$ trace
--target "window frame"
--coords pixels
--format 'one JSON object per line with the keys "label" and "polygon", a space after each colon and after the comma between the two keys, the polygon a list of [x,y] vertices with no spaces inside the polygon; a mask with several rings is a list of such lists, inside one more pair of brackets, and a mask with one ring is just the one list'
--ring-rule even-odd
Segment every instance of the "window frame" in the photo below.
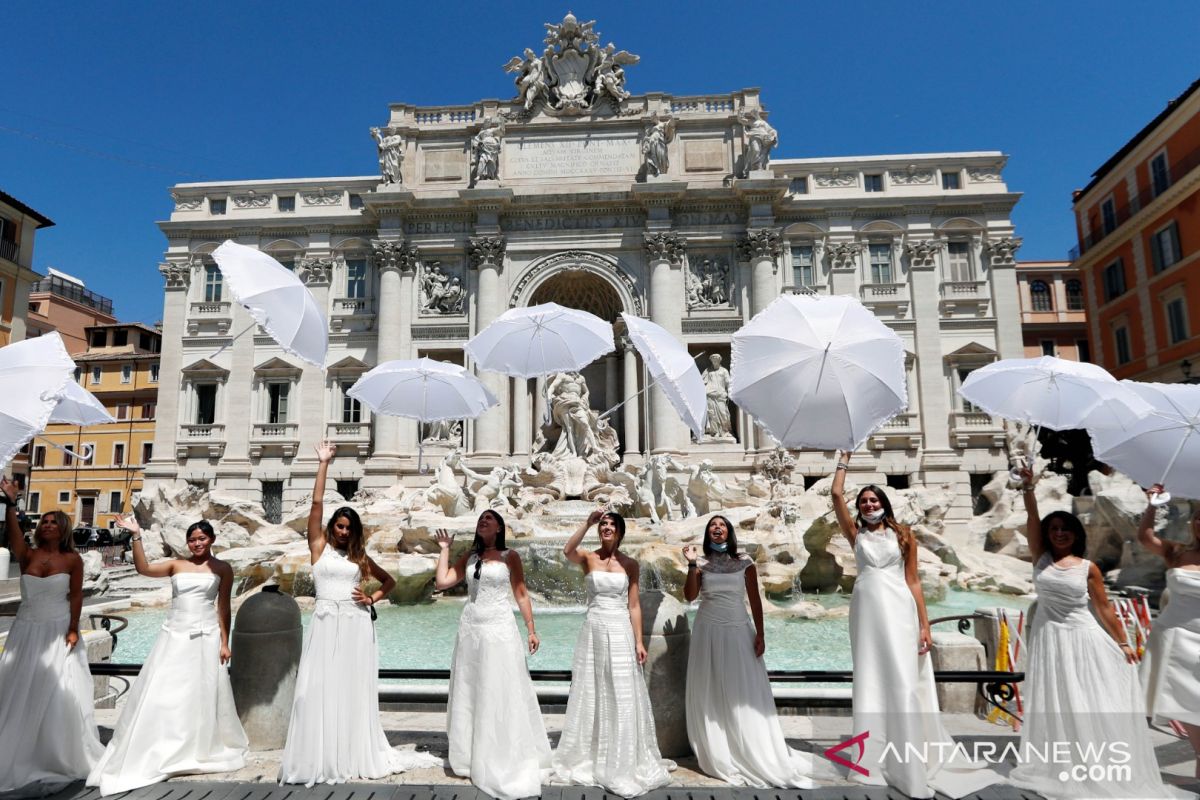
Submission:
{"label": "window frame", "polygon": [[227,198],[209,198],[209,213],[213,216],[221,216],[227,214]]}
{"label": "window frame", "polygon": [[[124,501],[123,492],[120,490],[110,490],[108,499],[109,503],[109,513],[114,514],[119,514],[123,511],[124,505]],[[114,498],[117,502],[114,504]]]}
{"label": "window frame", "polygon": [[274,425],[288,425],[289,403],[292,385],[291,380],[268,380],[265,387],[267,398],[266,411],[267,417],[264,423]]}
{"label": "window frame", "polygon": [[[961,176],[961,172],[956,169],[951,171],[942,171],[942,187],[943,191],[954,191],[961,190],[962,186]],[[948,185],[949,182],[954,182],[953,186]]]}
{"label": "window frame", "polygon": [[294,213],[296,209],[296,194],[288,195],[277,195],[277,211],[281,213]]}
{"label": "window frame", "polygon": [[[1186,341],[1190,338],[1188,313],[1186,297],[1181,291],[1174,291],[1163,298],[1163,311],[1166,328],[1168,344],[1173,346]],[[1178,310],[1178,319],[1172,312],[1173,308]],[[1178,322],[1178,330],[1175,326]]]}
{"label": "window frame", "polygon": [[[1029,281],[1030,311],[1037,313],[1051,313],[1055,311],[1053,292],[1051,285],[1045,280],[1041,278],[1036,278]],[[1042,287],[1045,291],[1034,290],[1038,286]],[[1039,298],[1044,297],[1044,303],[1039,303]]]}
{"label": "window frame", "polygon": [[864,192],[871,193],[881,193],[885,191],[885,182],[883,173],[863,173],[863,184]]}
{"label": "window frame", "polygon": [[1056,357],[1058,351],[1057,344],[1053,339],[1042,339],[1039,342],[1043,356],[1047,356]]}
{"label": "window frame", "polygon": [[[345,262],[346,266],[345,289],[345,299],[366,299],[368,295],[367,279],[369,270],[367,259],[363,258],[346,258]],[[357,286],[357,293],[352,289]],[[361,274],[358,272],[361,265]]]}
{"label": "window frame", "polygon": [[[215,425],[218,414],[218,381],[200,381],[192,384],[192,390],[194,394],[195,408],[193,416],[193,424],[200,425]],[[202,419],[203,407],[201,389],[212,389],[211,420],[206,421]]]}
{"label": "window frame", "polygon": [[348,389],[354,385],[355,381],[345,380],[339,380],[338,384],[342,399],[340,419],[341,424],[360,424],[364,421],[361,402],[347,394]]}
{"label": "window frame", "polygon": [[160,362],[154,362],[150,364],[149,373],[149,383],[158,383],[160,375]]}
{"label": "window frame", "polygon": [[1100,204],[1102,234],[1106,236],[1111,233],[1118,227],[1117,220],[1115,200],[1114,196],[1110,194]]}
{"label": "window frame", "polygon": [[94,365],[90,368],[89,375],[89,385],[99,385],[102,381],[103,371],[101,365]]}
{"label": "window frame", "polygon": [[1112,330],[1114,342],[1114,357],[1118,365],[1124,365],[1133,362],[1132,351],[1132,346],[1129,335],[1129,330],[1127,325],[1123,323],[1122,324],[1114,325]]}
{"label": "window frame", "polygon": [[[1170,167],[1165,147],[1148,160],[1148,169],[1151,197],[1156,198],[1168,190],[1171,186]],[[1160,189],[1158,177],[1156,173],[1156,165],[1161,165],[1162,184]]]}
{"label": "window frame", "polygon": [[71,494],[70,490],[60,490],[57,496],[59,505],[67,504],[71,502]]}
{"label": "window frame", "polygon": [[[867,265],[870,279],[869,283],[877,285],[893,284],[895,276],[893,246],[891,242],[868,242]],[[875,273],[877,264],[875,260],[876,248],[885,248],[887,256],[886,271],[888,280],[877,280],[880,276]],[[881,260],[877,266],[885,266]]]}
{"label": "window frame", "polygon": [[[791,244],[790,250],[793,286],[797,288],[817,286],[820,279],[817,273],[816,252],[814,243],[801,241]],[[797,260],[797,252],[806,253],[807,264]],[[802,280],[801,273],[806,268],[808,272],[808,281]]]}
{"label": "window frame", "polygon": [[[977,279],[974,267],[973,249],[968,239],[947,239],[945,254],[945,261],[946,279],[951,282],[971,282]],[[951,258],[952,248],[960,246],[964,249],[962,251],[965,255],[965,261],[959,262],[965,264],[965,277],[955,277],[955,261]]]}
{"label": "window frame", "polygon": [[[1086,299],[1084,295],[1083,282],[1078,279],[1069,279],[1063,283],[1066,297],[1066,311],[1084,311],[1086,308]],[[1078,302],[1077,306],[1073,302],[1073,298],[1078,298]],[[1077,288],[1077,292],[1072,292],[1072,286]]]}
{"label": "window frame", "polygon": [[121,364],[121,384],[128,384],[132,383],[133,375],[133,364]]}
{"label": "window frame", "polygon": [[112,449],[112,459],[111,464],[115,467],[122,467],[127,466],[127,448],[125,442],[114,442]]}
{"label": "window frame", "polygon": [[[1177,221],[1173,219],[1150,234],[1150,245],[1153,267],[1156,274],[1170,268],[1181,260],[1182,256]],[[1163,246],[1164,240],[1162,235],[1167,234],[1166,240],[1171,250],[1172,259],[1167,261]]]}
{"label": "window frame", "polygon": [[1090,343],[1089,339],[1075,339],[1077,358],[1080,362],[1087,363],[1091,363]]}
{"label": "window frame", "polygon": [[223,292],[223,277],[217,265],[213,264],[206,264],[203,286],[204,303],[218,303],[222,302]]}
{"label": "window frame", "polygon": [[25,500],[25,506],[24,510],[28,513],[36,514],[40,513],[40,491],[31,491],[27,493]]}
{"label": "window frame", "polygon": [[[1105,266],[1102,273],[1105,295],[1105,302],[1110,302],[1125,294],[1127,290],[1123,261],[1123,257],[1119,257]],[[1110,275],[1115,276],[1120,281],[1110,281]]]}

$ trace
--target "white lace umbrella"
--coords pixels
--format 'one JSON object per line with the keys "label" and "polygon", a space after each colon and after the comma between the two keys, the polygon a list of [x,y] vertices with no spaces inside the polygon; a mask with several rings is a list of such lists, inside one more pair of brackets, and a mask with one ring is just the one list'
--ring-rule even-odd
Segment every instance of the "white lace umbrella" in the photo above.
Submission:
{"label": "white lace umbrella", "polygon": [[266,253],[227,240],[211,254],[232,294],[283,350],[311,364],[323,368],[328,344],[326,320],[312,295],[296,275]]}
{"label": "white lace umbrella", "polygon": [[111,415],[94,395],[72,380],[66,384],[64,395],[59,399],[48,422],[86,426],[116,422],[115,418]]}
{"label": "white lace umbrella", "polygon": [[659,325],[632,315],[622,313],[633,344],[642,356],[653,379],[652,385],[657,385],[683,420],[698,438],[703,438],[707,415],[706,391],[703,380],[693,358],[679,340]]}
{"label": "white lace umbrella", "polygon": [[6,467],[17,452],[46,427],[54,410],[68,383],[72,383],[75,364],[64,347],[60,336],[56,332],[11,344],[0,349],[0,384],[9,388],[0,395],[0,469]]}
{"label": "white lace umbrella", "polygon": [[481,369],[520,378],[530,378],[578,370],[615,349],[610,323],[586,312],[549,303],[530,307],[509,309],[466,343],[464,349]]}
{"label": "white lace umbrella", "polygon": [[[379,414],[409,418],[425,423],[447,420],[477,417],[499,402],[477,378],[458,365],[422,358],[414,360],[394,360],[378,365],[366,373],[347,391],[347,395],[358,400]],[[419,447],[419,467],[423,456],[423,448]]]}
{"label": "white lace umbrella", "polygon": [[1200,385],[1137,383],[1124,380],[1125,385],[1151,407],[1151,412],[1122,431],[1099,429],[1091,431],[1096,458],[1114,467],[1145,487],[1160,482],[1169,492],[1193,499],[1200,499]]}
{"label": "white lace umbrella", "polygon": [[750,413],[784,448],[855,449],[886,421],[907,407],[903,346],[898,336],[857,300],[847,296],[781,295],[733,336],[731,399]]}

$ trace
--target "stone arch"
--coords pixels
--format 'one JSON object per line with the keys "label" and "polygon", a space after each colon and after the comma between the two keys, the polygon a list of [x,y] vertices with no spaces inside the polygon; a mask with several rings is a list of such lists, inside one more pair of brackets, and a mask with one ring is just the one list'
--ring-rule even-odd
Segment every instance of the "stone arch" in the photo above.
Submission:
{"label": "stone arch", "polygon": [[783,231],[784,238],[810,238],[814,239],[824,237],[828,232],[814,224],[806,222],[796,222],[787,226]]}
{"label": "stone arch", "polygon": [[[635,281],[613,256],[589,251],[572,250],[557,253],[535,261],[519,276],[510,298],[510,307],[521,307],[551,301],[554,294],[567,301],[559,304],[593,310],[585,305],[593,305],[600,311],[599,315],[614,323],[622,310],[642,317],[645,312],[643,301]],[[564,276],[573,276],[574,280],[563,281]],[[586,306],[573,305],[574,301]]]}
{"label": "stone arch", "polygon": [[937,230],[943,234],[950,233],[982,233],[984,229],[983,224],[976,220],[964,217],[954,217],[943,222],[937,226]]}
{"label": "stone arch", "polygon": [[303,246],[292,240],[288,239],[275,239],[260,249],[263,251],[271,254],[285,252],[296,252],[304,250]]}
{"label": "stone arch", "polygon": [[866,235],[873,234],[884,234],[892,236],[903,234],[905,230],[902,226],[887,220],[874,220],[864,225],[859,229],[858,233]]}
{"label": "stone arch", "polygon": [[366,251],[370,249],[370,243],[365,239],[358,236],[346,236],[339,240],[331,243],[332,250],[340,252],[351,252]]}

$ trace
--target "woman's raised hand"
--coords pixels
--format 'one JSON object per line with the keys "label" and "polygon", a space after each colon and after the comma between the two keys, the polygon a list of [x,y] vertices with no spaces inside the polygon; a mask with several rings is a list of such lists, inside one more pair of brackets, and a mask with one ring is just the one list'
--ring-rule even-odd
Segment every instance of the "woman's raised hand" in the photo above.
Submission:
{"label": "woman's raised hand", "polygon": [[129,530],[133,534],[139,534],[143,532],[133,513],[128,513],[118,517],[116,522],[119,527]]}
{"label": "woman's raised hand", "polygon": [[8,499],[10,503],[15,503],[20,492],[20,488],[16,482],[7,478],[0,478],[0,489]]}
{"label": "woman's raised hand", "polygon": [[1145,490],[1147,497],[1151,499],[1165,491],[1165,487],[1160,483],[1157,483]]}
{"label": "woman's raised hand", "polygon": [[1027,466],[1023,466],[1018,470],[1021,480],[1022,486],[1027,487],[1033,487],[1036,483],[1036,478],[1031,467]]}
{"label": "woman's raised hand", "polygon": [[682,549],[683,556],[687,562],[695,562],[700,554],[700,548],[694,544],[684,545]]}
{"label": "woman's raised hand", "polygon": [[320,463],[327,463],[333,460],[336,453],[336,445],[332,442],[328,440],[321,440],[314,448],[317,458]]}
{"label": "woman's raised hand", "polygon": [[587,525],[589,528],[597,524],[603,516],[605,512],[603,508],[599,508],[592,511],[587,519]]}
{"label": "woman's raised hand", "polygon": [[449,533],[446,529],[437,529],[434,536],[435,540],[441,549],[445,550],[450,548],[454,539],[454,534]]}

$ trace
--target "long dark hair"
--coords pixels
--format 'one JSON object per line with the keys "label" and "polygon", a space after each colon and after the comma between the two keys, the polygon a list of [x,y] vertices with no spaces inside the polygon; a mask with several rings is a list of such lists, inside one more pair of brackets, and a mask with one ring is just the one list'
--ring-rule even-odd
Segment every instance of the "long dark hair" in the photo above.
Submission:
{"label": "long dark hair", "polygon": [[864,492],[871,491],[879,498],[884,514],[883,525],[894,532],[903,551],[907,551],[911,546],[915,545],[915,538],[908,527],[900,524],[895,518],[892,506],[886,494],[878,485],[870,484],[861,488],[856,496],[855,503],[856,518],[859,526],[863,527],[864,521],[859,506],[859,502]]}
{"label": "long dark hair", "polygon": [[713,515],[709,520],[705,527],[702,550],[706,556],[710,556],[715,550],[712,543],[710,532],[713,522],[719,520],[723,521],[727,529],[727,548],[725,552],[730,558],[738,558],[737,541],[733,526],[727,517],[720,515]]}
{"label": "long dark hair", "polygon": [[1058,510],[1045,515],[1040,522],[1040,534],[1044,551],[1051,552],[1049,544],[1048,529],[1050,522],[1056,518],[1061,520],[1064,528],[1074,534],[1074,539],[1071,546],[1071,554],[1083,558],[1087,549],[1085,528],[1079,518],[1069,512]]}
{"label": "long dark hair", "polygon": [[185,533],[185,544],[192,532],[198,530],[208,537],[210,544],[210,548],[216,537],[216,533],[211,524],[206,520],[199,520],[188,527]]}
{"label": "long dark hair", "polygon": [[626,531],[626,523],[622,515],[614,511],[607,511],[601,515],[600,522],[607,518],[612,521],[617,533],[617,546],[618,548],[623,540]]}
{"label": "long dark hair", "polygon": [[[507,549],[505,543],[506,524],[502,516],[494,510],[489,509],[480,513],[480,519],[485,515],[490,515],[497,523],[499,528],[494,541],[494,546],[499,552]],[[472,545],[472,551],[476,556],[474,575],[475,581],[480,578],[483,561],[484,543],[480,535],[476,532]]]}
{"label": "long dark hair", "polygon": [[361,576],[365,578],[369,574],[368,557],[366,553],[364,528],[359,514],[352,508],[348,506],[342,506],[335,510],[328,520],[325,531],[326,542],[331,543],[335,541],[333,534],[335,523],[340,517],[345,517],[349,523],[350,533],[347,546],[347,558],[359,567]]}

